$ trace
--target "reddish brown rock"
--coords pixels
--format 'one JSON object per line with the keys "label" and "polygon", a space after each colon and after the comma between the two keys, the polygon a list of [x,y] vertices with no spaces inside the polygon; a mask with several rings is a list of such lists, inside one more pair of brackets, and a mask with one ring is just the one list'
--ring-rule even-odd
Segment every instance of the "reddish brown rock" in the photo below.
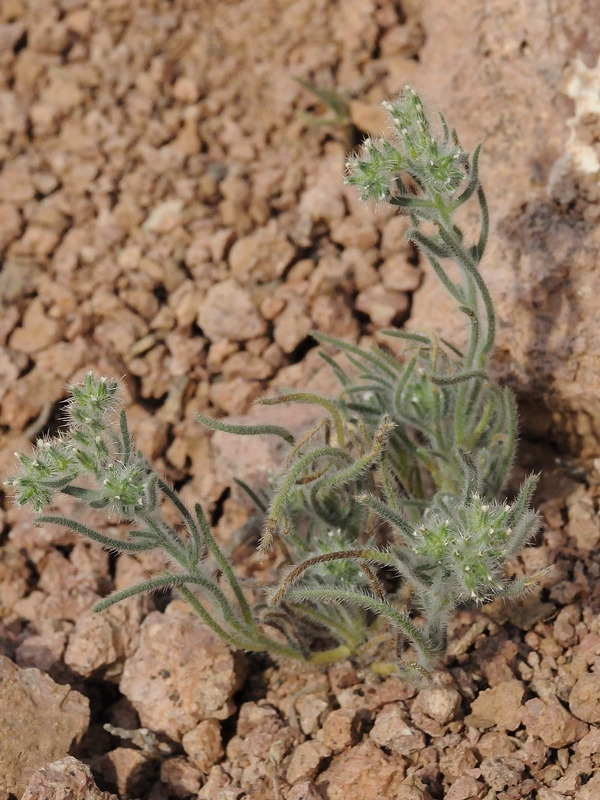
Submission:
{"label": "reddish brown rock", "polygon": [[259,383],[255,381],[249,382],[240,377],[236,377],[229,380],[221,380],[211,384],[208,392],[211,401],[215,407],[222,410],[228,415],[241,415],[248,412],[251,404],[261,393],[261,388]]}
{"label": "reddish brown rock", "polygon": [[298,783],[291,788],[288,793],[288,800],[320,800],[321,797],[312,781],[302,781],[304,782]]}
{"label": "reddish brown rock", "polygon": [[295,248],[278,229],[276,220],[272,220],[264,227],[259,229],[250,235],[239,240],[233,245],[229,254],[229,261],[233,275],[243,283],[251,281],[259,283],[267,283],[280,278],[295,256]]}
{"label": "reddish brown rock", "polygon": [[30,572],[24,555],[15,548],[10,546],[5,546],[0,549],[0,608],[4,607],[8,611],[27,594],[30,577]]}
{"label": "reddish brown rock", "polygon": [[350,709],[336,709],[327,715],[323,723],[322,727],[317,734],[320,740],[336,754],[358,743],[359,736],[360,718],[359,714],[355,711]]}
{"label": "reddish brown rock", "polygon": [[422,689],[412,705],[410,714],[413,721],[423,730],[431,735],[441,735],[445,730],[447,725],[458,715],[461,705],[461,694],[455,689],[444,686],[434,686],[430,688]]}
{"label": "reddish brown rock", "polygon": [[11,732],[9,736],[0,736],[0,772],[5,790],[19,796],[23,793],[33,773],[45,764],[66,756],[72,745],[80,740],[89,723],[89,701],[68,686],[58,685],[48,676],[34,668],[22,669],[4,656],[0,656],[0,730]]}
{"label": "reddish brown rock", "polygon": [[400,783],[405,773],[403,761],[397,756],[389,758],[372,741],[368,740],[334,757],[330,766],[317,778],[317,785],[326,800],[362,800],[366,798],[390,795],[393,786]]}
{"label": "reddish brown rock", "polygon": [[502,730],[514,730],[519,726],[521,719],[521,705],[525,690],[523,683],[516,680],[501,682],[491,689],[481,692],[471,705],[471,715],[465,719],[465,724],[483,729],[489,728],[495,725]]}
{"label": "reddish brown rock", "polygon": [[496,791],[501,791],[510,786],[515,786],[520,783],[522,774],[524,770],[524,764],[519,758],[497,756],[493,758],[485,759],[480,766],[482,774],[487,784]]}
{"label": "reddish brown rock", "polygon": [[117,796],[100,790],[95,783],[90,767],[71,756],[68,756],[60,760],[46,765],[35,772],[30,781],[21,800],[117,800]]}
{"label": "reddish brown rock", "polygon": [[586,722],[596,724],[600,723],[600,674],[596,672],[594,673],[586,674],[577,681],[569,696],[569,707],[571,711],[577,718]]}
{"label": "reddish brown rock", "polygon": [[547,746],[559,749],[582,738],[588,731],[588,726],[567,712],[558,699],[554,696],[548,696],[541,699],[535,698],[525,703],[522,713],[522,720],[529,733],[540,738]]}
{"label": "reddish brown rock", "polygon": [[13,349],[30,355],[45,349],[60,339],[61,331],[60,324],[46,315],[41,301],[35,300],[28,307],[23,318],[22,326],[16,329],[10,339],[10,345]]}
{"label": "reddish brown rock", "polygon": [[287,781],[291,784],[314,779],[324,759],[331,755],[331,749],[324,744],[316,741],[308,741],[301,744],[293,751],[291,759],[287,769],[286,777]]}
{"label": "reddish brown rock", "polygon": [[377,328],[383,328],[391,326],[400,326],[407,318],[410,306],[408,297],[406,293],[397,291],[379,284],[359,293],[356,299],[356,309],[366,314]]}
{"label": "reddish brown rock", "polygon": [[151,231],[158,233],[168,233],[177,227],[181,222],[181,217],[183,206],[183,201],[179,199],[172,199],[164,202],[154,208],[146,220],[143,225],[144,230]]}
{"label": "reddish brown rock", "polygon": [[3,398],[0,415],[0,423],[18,431],[23,429],[29,421],[40,415],[47,403],[52,405],[64,396],[65,392],[64,380],[40,368],[36,367],[18,380],[9,388]]}
{"label": "reddish brown rock", "polygon": [[67,640],[66,634],[60,630],[56,632],[30,636],[25,639],[16,650],[15,659],[18,665],[23,668],[34,667],[56,678],[55,670],[61,664]]}
{"label": "reddish brown rock", "polygon": [[486,788],[484,784],[471,776],[462,776],[455,781],[445,793],[445,800],[471,800],[471,798],[482,798],[486,793]]}
{"label": "reddish brown rock", "polygon": [[143,725],[179,741],[184,734],[192,730],[204,719],[225,719],[234,711],[232,696],[241,684],[244,673],[244,659],[242,653],[234,653],[203,624],[184,602],[174,600],[164,613],[154,612],[147,617],[142,625],[140,644],[135,654],[126,660],[120,686],[122,692],[137,710]]}
{"label": "reddish brown rock", "polygon": [[400,704],[389,704],[384,706],[377,716],[374,725],[369,734],[370,738],[374,740],[380,747],[388,748],[394,752],[408,756],[413,752],[417,752],[425,747],[425,738],[423,733],[407,724],[405,712]]}
{"label": "reddish brown rock", "polygon": [[284,353],[292,353],[295,349],[308,335],[313,327],[313,324],[305,304],[298,296],[291,296],[288,301],[283,312],[276,316],[274,328],[274,340]]}
{"label": "reddish brown rock", "polygon": [[569,536],[573,539],[580,550],[586,552],[595,549],[600,541],[600,523],[594,507],[593,499],[583,491],[577,491],[568,499],[568,525],[567,529]]}
{"label": "reddish brown rock", "polygon": [[[500,318],[495,368],[517,388],[543,398],[548,410],[534,420],[575,451],[591,458],[596,454],[600,428],[600,406],[598,386],[600,343],[598,327],[588,325],[595,312],[597,292],[594,265],[599,260],[600,240],[594,216],[598,203],[590,183],[597,184],[596,166],[589,175],[571,162],[564,164],[569,192],[558,189],[552,166],[568,151],[574,137],[582,147],[579,119],[584,112],[587,87],[593,85],[600,32],[597,17],[590,25],[583,0],[576,0],[555,11],[547,8],[536,15],[536,26],[524,26],[524,19],[516,7],[497,2],[493,9],[478,2],[451,9],[440,0],[423,5],[423,22],[427,35],[411,85],[423,92],[434,109],[441,109],[451,120],[453,108],[462,110],[456,123],[462,142],[469,148],[484,139],[481,173],[491,211],[493,236],[483,266]],[[429,269],[424,284],[415,297],[410,324],[411,330],[434,327],[439,334],[451,338],[465,328],[459,310]],[[499,124],[499,109],[512,108],[510,125]],[[578,202],[578,212],[570,214],[567,203]],[[525,58],[521,49],[525,40],[528,53]],[[460,64],[453,56],[460,49]],[[531,103],[520,102],[527,95]]]}
{"label": "reddish brown rock", "polygon": [[330,705],[328,699],[321,693],[318,694],[311,692],[300,697],[295,704],[295,709],[298,713],[298,717],[300,728],[305,735],[312,736],[318,731],[325,716],[330,709]]}
{"label": "reddish brown rock", "polygon": [[446,751],[445,755],[441,756],[439,762],[439,767],[444,776],[446,782],[451,783],[477,766],[477,760],[473,751],[466,742],[461,742],[457,746],[449,747]]}
{"label": "reddish brown rock", "polygon": [[221,767],[215,766],[211,771],[206,782],[198,795],[198,800],[238,800],[243,796],[244,792],[225,772]]}
{"label": "reddish brown rock", "polygon": [[408,261],[406,253],[395,253],[386,259],[380,267],[379,270],[383,284],[386,288],[401,292],[415,292],[420,286],[423,279],[423,272],[421,268]]}
{"label": "reddish brown rock", "polygon": [[221,727],[219,722],[214,719],[209,719],[201,721],[195,728],[183,735],[182,745],[192,764],[204,774],[208,774],[213,766],[220,761],[224,754],[222,743]]}
{"label": "reddish brown rock", "polygon": [[242,341],[262,335],[266,330],[266,324],[255,309],[247,292],[234,280],[227,280],[212,286],[200,307],[198,315],[198,323],[207,337],[213,341],[225,338],[234,341]]}
{"label": "reddish brown rock", "polygon": [[353,123],[358,129],[372,136],[378,136],[383,134],[389,129],[389,117],[380,104],[374,104],[353,100],[350,104],[350,116]]}
{"label": "reddish brown rock", "polygon": [[315,329],[325,333],[345,340],[356,341],[359,333],[359,327],[357,322],[354,318],[348,302],[344,296],[339,293],[331,295],[320,296],[315,299],[311,308],[311,314]]}
{"label": "reddish brown rock", "polygon": [[596,773],[585,785],[578,790],[576,794],[577,800],[595,800],[595,799],[600,791],[600,773]]}
{"label": "reddish brown rock", "polygon": [[19,235],[21,228],[21,221],[19,213],[11,203],[2,203],[0,206],[0,253]]}
{"label": "reddish brown rock", "polygon": [[180,756],[168,759],[161,764],[160,773],[161,781],[167,786],[168,794],[180,798],[186,798],[195,795],[199,792],[201,784],[201,772],[184,757]]}
{"label": "reddish brown rock", "polygon": [[120,797],[135,797],[149,788],[156,775],[156,763],[148,754],[133,748],[119,747],[93,760],[92,766],[97,773],[102,776],[104,782],[116,790]]}

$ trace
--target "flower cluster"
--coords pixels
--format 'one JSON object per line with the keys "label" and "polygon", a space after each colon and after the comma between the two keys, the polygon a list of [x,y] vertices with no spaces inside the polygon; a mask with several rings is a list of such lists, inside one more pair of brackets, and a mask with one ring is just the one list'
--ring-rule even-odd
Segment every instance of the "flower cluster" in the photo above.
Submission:
{"label": "flower cluster", "polygon": [[347,182],[358,188],[362,199],[393,202],[397,196],[409,197],[411,193],[403,180],[403,174],[409,175],[426,199],[447,203],[455,199],[456,191],[468,175],[468,156],[462,148],[454,130],[449,131],[444,117],[440,114],[440,123],[443,135],[436,136],[421,100],[415,91],[407,86],[401,96],[395,101],[382,103],[391,118],[390,135],[391,141],[385,138],[367,139],[363,144],[358,154],[351,157],[347,163],[348,174]]}

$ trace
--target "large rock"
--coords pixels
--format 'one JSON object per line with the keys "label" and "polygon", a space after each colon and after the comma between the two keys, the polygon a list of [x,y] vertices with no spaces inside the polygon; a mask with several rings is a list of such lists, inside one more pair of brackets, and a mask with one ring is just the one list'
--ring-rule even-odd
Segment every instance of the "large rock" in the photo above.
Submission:
{"label": "large rock", "polygon": [[245,673],[246,662],[243,653],[234,652],[207,627],[183,601],[172,601],[165,613],[153,612],[142,623],[140,645],[135,654],[126,660],[120,688],[139,714],[142,725],[178,741],[202,721],[208,719],[227,719],[234,711],[233,695],[241,686]]}
{"label": "large rock", "polygon": [[[499,327],[494,365],[497,375],[529,398],[523,424],[560,440],[573,452],[592,457],[600,440],[600,330],[597,311],[600,288],[600,234],[596,221],[600,213],[598,183],[600,172],[598,135],[600,67],[592,70],[600,49],[600,17],[586,12],[586,0],[576,0],[551,8],[540,0],[522,5],[503,0],[459,0],[458,6],[441,0],[426,0],[422,16],[428,39],[420,54],[420,64],[411,81],[435,109],[441,109],[458,129],[464,147],[472,148],[478,140],[485,140],[480,170],[491,210],[492,230],[483,270],[498,309]],[[433,328],[452,340],[464,327],[464,319],[429,270],[423,288],[414,296],[410,329]]]}
{"label": "large rock", "polygon": [[66,756],[73,744],[79,741],[87,729],[89,722],[89,702],[85,697],[68,686],[56,684],[49,676],[34,668],[22,669],[5,656],[0,656],[0,754],[0,790],[19,796],[23,793],[34,772],[44,765]]}

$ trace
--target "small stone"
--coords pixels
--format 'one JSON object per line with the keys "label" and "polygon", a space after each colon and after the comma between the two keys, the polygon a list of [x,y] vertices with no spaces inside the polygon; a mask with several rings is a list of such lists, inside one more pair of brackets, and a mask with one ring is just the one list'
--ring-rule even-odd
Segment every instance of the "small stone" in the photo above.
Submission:
{"label": "small stone", "polygon": [[394,796],[394,800],[431,800],[431,796],[421,781],[413,777],[409,777],[399,785],[397,790]]}
{"label": "small stone", "polygon": [[65,633],[61,631],[30,636],[23,641],[17,649],[15,655],[17,664],[23,668],[34,667],[46,673],[52,672],[55,667],[61,663],[65,649],[67,638]]}
{"label": "small stone", "polygon": [[213,341],[225,338],[234,341],[242,341],[263,335],[266,331],[266,324],[254,307],[248,293],[234,280],[230,279],[213,285],[209,290],[204,301],[201,305],[198,315],[198,325],[209,339]]}
{"label": "small stone", "polygon": [[185,103],[194,103],[198,100],[199,94],[197,83],[192,79],[186,76],[181,76],[175,82],[172,89],[172,93],[175,99]]}
{"label": "small stone", "polygon": [[522,713],[522,720],[529,734],[539,737],[547,746],[558,749],[582,738],[589,731],[588,726],[567,712],[555,696],[548,696],[541,699],[535,698],[525,703]]}
{"label": "small stone", "polygon": [[107,785],[115,789],[120,797],[135,797],[147,790],[155,779],[156,771],[156,763],[148,754],[132,748],[119,747],[94,759],[92,763],[95,772],[100,774]]}
{"label": "small stone", "polygon": [[410,220],[405,216],[398,216],[396,215],[387,221],[382,231],[381,246],[381,252],[384,259],[392,258],[400,254],[407,256],[411,250],[411,245],[406,238],[406,234],[410,227]]}
{"label": "small stone", "polygon": [[160,773],[161,780],[167,787],[169,795],[173,795],[178,798],[187,798],[193,795],[197,795],[200,789],[201,783],[201,771],[194,766],[183,756],[176,756],[176,757],[168,759],[161,764]]}
{"label": "small stone", "polygon": [[241,788],[233,783],[231,779],[220,766],[215,766],[211,771],[206,782],[198,795],[198,800],[239,800],[245,793]]}
{"label": "small stone", "polygon": [[405,776],[404,762],[397,756],[387,757],[371,739],[366,741],[334,757],[331,764],[319,777],[317,784],[326,794],[327,800],[363,800],[387,795],[392,783],[400,782]]}
{"label": "small stone", "polygon": [[348,302],[343,295],[337,293],[333,295],[318,296],[313,303],[311,310],[311,315],[317,329],[329,335],[344,339],[350,339],[355,341],[359,333],[359,326],[357,321],[353,316]]}
{"label": "small stone", "polygon": [[144,230],[162,234],[167,233],[175,229],[181,224],[182,212],[184,204],[182,199],[172,199],[164,202],[153,209],[142,226]]}
{"label": "small stone", "polygon": [[10,339],[10,346],[16,350],[31,355],[47,348],[59,340],[61,336],[61,324],[56,320],[52,319],[46,315],[41,301],[36,297],[29,305],[25,312],[21,326],[15,330]]}
{"label": "small stone", "polygon": [[259,382],[251,382],[241,377],[237,377],[230,380],[225,380],[216,382],[210,385],[209,394],[210,399],[213,405],[222,410],[228,415],[234,416],[246,414],[249,410],[252,401],[262,393]]}
{"label": "small stone", "polygon": [[444,686],[435,686],[431,688],[422,689],[413,703],[411,709],[411,717],[418,727],[431,735],[440,735],[444,732],[445,728],[456,716],[460,709],[462,699],[460,694],[457,690]]}
{"label": "small stone", "polygon": [[518,785],[521,780],[522,774],[525,768],[523,763],[520,759],[512,757],[495,757],[493,758],[485,759],[480,765],[481,772],[487,784],[496,791],[501,791],[507,787]]}
{"label": "small stone", "polygon": [[406,721],[406,717],[402,705],[394,703],[384,706],[377,716],[375,723],[369,735],[379,746],[387,748],[402,755],[409,755],[414,752],[418,752],[425,747],[425,738],[422,732],[409,726]]}
{"label": "small stone", "polygon": [[359,736],[360,716],[355,710],[339,708],[333,711],[326,717],[320,730],[317,734],[320,740],[336,754],[358,743]]}
{"label": "small stone", "polygon": [[[289,447],[279,436],[236,436],[218,431],[212,435],[212,450],[214,462],[216,466],[218,482],[231,487],[233,499],[243,507],[255,506],[248,496],[234,482],[234,478],[241,479],[256,490],[268,487],[270,474],[281,466]],[[274,424],[288,429],[295,436],[299,436],[318,422],[322,417],[321,409],[317,410],[313,405],[284,404],[273,407],[258,406],[245,416],[233,416],[223,420],[231,424]],[[222,384],[214,384],[215,388]]]}
{"label": "small stone", "polygon": [[379,268],[379,272],[383,284],[386,288],[402,292],[412,292],[417,290],[421,285],[423,278],[423,272],[419,267],[415,266],[408,261],[405,254],[399,253],[387,258]]}
{"label": "small stone", "polygon": [[502,757],[511,755],[516,750],[516,745],[507,734],[499,731],[491,731],[483,734],[477,743],[477,749],[480,755],[484,758]]}
{"label": "small stone", "polygon": [[379,104],[369,103],[356,100],[350,101],[350,116],[353,124],[361,131],[371,136],[381,136],[390,128],[391,122],[390,116],[386,110]]}
{"label": "small stone", "polygon": [[222,743],[221,725],[216,719],[208,719],[200,722],[197,726],[182,737],[182,745],[192,764],[205,774],[209,773],[211,769],[224,755]]}
{"label": "small stone", "polygon": [[292,784],[302,781],[312,780],[316,775],[323,760],[331,755],[331,749],[319,741],[307,741],[296,748],[293,753],[287,770],[286,777],[288,783]]}
{"label": "small stone", "polygon": [[299,698],[295,705],[299,718],[300,728],[305,735],[310,736],[314,734],[320,727],[324,716],[330,708],[329,703],[323,695],[313,693],[309,693]]}
{"label": "small stone", "polygon": [[515,757],[519,758],[531,772],[537,773],[545,766],[550,756],[550,748],[546,746],[542,740],[533,736],[529,736],[523,746],[515,752]]}
{"label": "small stone", "polygon": [[355,305],[356,309],[368,316],[376,327],[383,328],[391,325],[400,326],[408,316],[410,305],[407,293],[397,291],[378,284],[360,292],[356,298]]}
{"label": "small stone", "polygon": [[296,348],[309,334],[312,329],[313,325],[304,302],[298,298],[292,297],[288,302],[283,312],[276,316],[273,335],[274,340],[284,353],[292,353]]}
{"label": "small stone", "polygon": [[503,682],[490,689],[481,692],[471,705],[471,715],[465,718],[465,724],[482,729],[490,728],[496,726],[501,729],[512,731],[519,726],[521,719],[521,705],[524,694],[524,684],[517,680]]}
{"label": "small stone", "polygon": [[5,163],[3,168],[0,172],[0,201],[4,201],[17,204],[23,204],[35,198],[35,189],[31,181],[29,170],[25,157],[21,157]]}
{"label": "small stone", "polygon": [[596,724],[600,723],[600,674],[596,672],[585,675],[578,680],[571,691],[569,698],[569,707],[572,713],[579,719],[589,723]]}
{"label": "small stone", "polygon": [[0,253],[5,250],[7,246],[19,236],[21,229],[21,219],[19,213],[11,203],[0,203]]}
{"label": "small stone", "polygon": [[283,298],[276,295],[269,295],[260,303],[260,314],[267,320],[272,321],[282,312],[286,305],[286,302]]}
{"label": "small stone", "polygon": [[139,404],[128,407],[128,420],[132,436],[143,455],[151,461],[163,454],[167,442],[168,428],[166,424],[152,415]]}
{"label": "small stone", "polygon": [[600,728],[596,727],[593,727],[588,734],[587,734],[574,745],[574,751],[582,756],[587,757],[600,753]]}
{"label": "small stone", "polygon": [[222,374],[227,378],[240,377],[248,381],[257,380],[265,380],[273,374],[273,370],[271,366],[262,359],[246,351],[242,351],[234,354],[223,363],[222,368]]}
{"label": "small stone", "polygon": [[89,677],[100,669],[112,664],[117,660],[117,651],[115,645],[115,634],[109,618],[106,614],[97,614],[92,611],[81,615],[77,620],[74,631],[71,633],[65,655],[65,662],[75,673],[85,677]]}
{"label": "small stone", "polygon": [[486,636],[477,642],[476,647],[477,659],[490,687],[494,687],[500,683],[512,680],[514,676],[513,668],[515,663],[517,652],[517,646],[511,641],[498,636]]}
{"label": "small stone", "polygon": [[452,782],[477,766],[477,760],[472,750],[466,742],[461,742],[457,746],[448,748],[445,755],[442,756],[439,761],[439,767],[445,778],[450,783]]}
{"label": "small stone", "polygon": [[303,781],[303,782],[295,784],[289,791],[287,796],[287,800],[323,800],[312,781]]}
{"label": "small stone", "polygon": [[70,755],[62,759],[46,765],[36,771],[31,778],[21,800],[117,800],[117,796],[100,790],[95,783],[90,767]]}
{"label": "small stone", "polygon": [[575,627],[580,620],[581,615],[579,607],[575,605],[571,605],[561,609],[553,625],[553,639],[562,647],[567,648],[577,643],[578,639],[575,629]]}
{"label": "small stone", "polygon": [[361,250],[368,250],[376,246],[379,240],[379,234],[374,225],[353,216],[348,216],[331,230],[331,239],[345,248],[350,248],[355,247]]}
{"label": "small stone", "polygon": [[471,776],[462,776],[455,781],[445,794],[445,800],[469,800],[472,798],[482,798],[486,792],[484,784],[477,780]]}
{"label": "small stone", "polygon": [[285,270],[295,257],[296,249],[279,229],[276,220],[271,220],[268,224],[249,235],[238,240],[232,247],[229,254],[229,262],[233,275],[244,283],[250,281],[258,283],[267,283],[281,278]]}
{"label": "small stone", "polygon": [[586,494],[577,492],[568,501],[568,522],[567,531],[569,536],[575,540],[578,549],[587,552],[594,549],[600,540],[600,521],[595,511],[593,499]]}

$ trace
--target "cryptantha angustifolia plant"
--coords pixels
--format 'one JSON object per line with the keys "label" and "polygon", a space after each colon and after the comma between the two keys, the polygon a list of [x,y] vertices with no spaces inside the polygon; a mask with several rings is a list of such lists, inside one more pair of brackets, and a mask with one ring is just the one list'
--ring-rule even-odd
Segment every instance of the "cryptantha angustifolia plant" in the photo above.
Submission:
{"label": "cryptantha angustifolia plant", "polygon": [[[470,156],[441,116],[436,126],[427,115],[417,94],[408,87],[397,101],[384,104],[390,115],[390,138],[364,141],[359,153],[349,160],[347,182],[357,188],[363,199],[392,204],[410,217],[409,239],[420,249],[464,316],[468,332],[464,351],[432,333],[384,332],[405,341],[404,355],[399,361],[379,346],[368,351],[317,333],[317,339],[342,351],[350,368],[346,371],[327,353],[321,353],[340,381],[341,391],[336,400],[300,391],[258,401],[264,404],[311,403],[323,408],[323,420],[297,440],[287,428],[268,425],[234,425],[200,415],[201,423],[237,435],[269,435],[283,438],[289,448],[285,462],[267,495],[242,484],[266,518],[259,548],[265,551],[275,543],[286,551],[290,566],[263,602],[251,607],[224,553],[219,549],[199,504],[192,514],[131,443],[125,412],[115,413],[117,383],[89,375],[82,385],[74,386],[67,432],[56,439],[41,442],[32,458],[20,454],[21,472],[10,480],[19,504],[30,502],[38,512],[51,504],[55,492],[69,493],[91,507],[109,509],[135,525],[126,540],[105,536],[73,520],[50,514],[37,520],[62,524],[120,553],[162,548],[174,569],[101,601],[98,611],[135,593],[175,587],[214,631],[238,648],[324,662],[358,653],[373,634],[393,636],[399,666],[408,676],[428,673],[445,653],[448,616],[458,604],[519,596],[536,584],[540,574],[509,581],[505,574],[506,559],[516,554],[538,529],[537,515],[529,508],[536,478],[530,477],[512,503],[498,499],[514,458],[517,427],[514,397],[490,378],[488,367],[496,333],[493,302],[479,269],[488,236],[488,210],[478,175],[479,145]],[[468,245],[456,213],[468,201],[479,203],[480,232]],[[176,531],[161,515],[161,498],[175,504],[182,526]],[[407,643],[414,653],[407,661],[402,654]]]}

